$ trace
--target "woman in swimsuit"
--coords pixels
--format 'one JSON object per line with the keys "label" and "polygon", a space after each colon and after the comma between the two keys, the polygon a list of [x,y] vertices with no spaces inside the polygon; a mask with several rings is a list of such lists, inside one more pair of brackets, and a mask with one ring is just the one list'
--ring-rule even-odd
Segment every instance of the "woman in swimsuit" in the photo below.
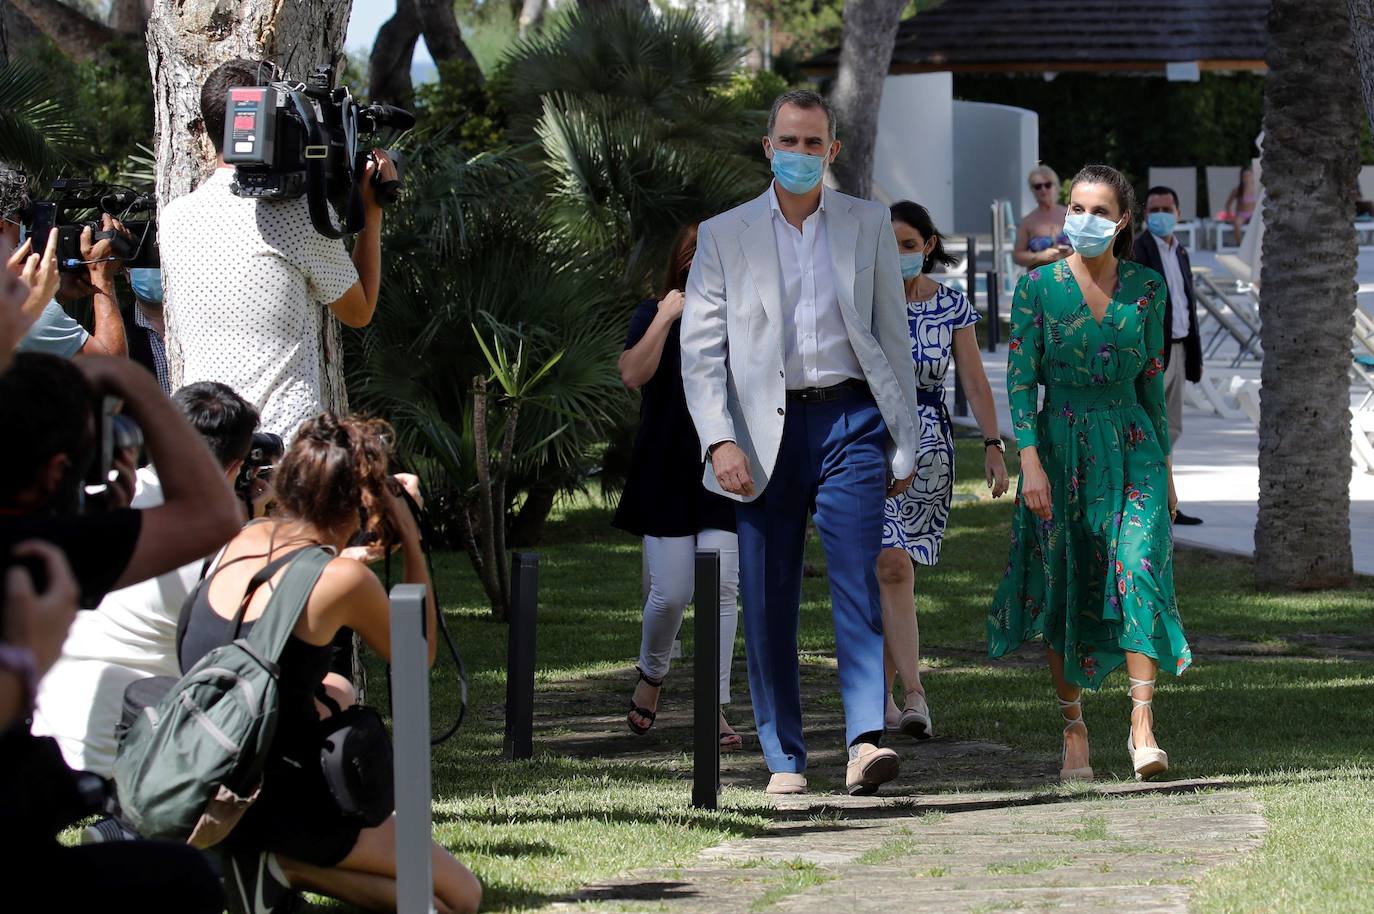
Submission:
{"label": "woman in swimsuit", "polygon": [[1013,259],[1018,265],[1030,269],[1053,263],[1067,256],[1072,250],[1063,231],[1066,208],[1058,202],[1060,181],[1053,169],[1043,163],[1030,170],[1028,181],[1037,205],[1020,221]]}

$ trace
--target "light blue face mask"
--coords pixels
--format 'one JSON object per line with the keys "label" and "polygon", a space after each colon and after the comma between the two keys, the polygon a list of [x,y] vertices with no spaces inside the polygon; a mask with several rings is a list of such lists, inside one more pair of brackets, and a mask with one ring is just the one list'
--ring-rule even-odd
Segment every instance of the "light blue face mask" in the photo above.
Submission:
{"label": "light blue face mask", "polygon": [[904,280],[909,280],[916,277],[922,273],[924,265],[924,252],[904,252],[899,254],[902,275]]}
{"label": "light blue face mask", "polygon": [[1087,258],[1096,257],[1106,252],[1111,246],[1118,231],[1116,222],[1093,214],[1081,213],[1066,215],[1064,225],[1064,231],[1075,251]]}
{"label": "light blue face mask", "polygon": [[1147,227],[1151,234],[1162,239],[1172,234],[1177,224],[1177,219],[1174,214],[1165,212],[1155,212],[1148,214],[1146,221]]}
{"label": "light blue face mask", "polygon": [[136,268],[128,270],[128,276],[133,292],[140,300],[156,304],[162,304],[164,295],[160,268]]}
{"label": "light blue face mask", "polygon": [[808,193],[820,183],[826,162],[824,157],[791,152],[774,148],[771,164],[773,174],[784,189],[791,193],[800,195]]}

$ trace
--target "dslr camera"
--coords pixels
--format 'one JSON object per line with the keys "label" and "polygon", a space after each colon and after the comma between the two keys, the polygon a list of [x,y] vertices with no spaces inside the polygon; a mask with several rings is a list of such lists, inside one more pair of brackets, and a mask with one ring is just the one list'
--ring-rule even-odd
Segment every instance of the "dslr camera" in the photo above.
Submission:
{"label": "dslr camera", "polygon": [[[51,229],[58,228],[56,260],[60,271],[79,272],[87,268],[81,252],[80,239],[83,229],[91,227],[95,241],[109,239],[113,248],[111,259],[122,261],[127,268],[158,267],[160,263],[155,216],[156,200],[152,194],[112,185],[98,184],[86,179],[59,178],[53,182],[49,199],[29,203],[22,214],[27,233],[32,240],[34,253],[42,255],[45,251]],[[100,214],[108,214],[123,223],[128,235],[112,231],[102,231]]]}
{"label": "dslr camera", "polygon": [[255,490],[256,484],[260,481],[270,480],[273,471],[285,452],[285,443],[282,437],[273,433],[263,432],[253,432],[249,453],[243,461],[234,484],[235,491],[245,506],[249,518],[254,518],[254,499],[257,494]]}
{"label": "dslr camera", "polygon": [[[320,234],[334,239],[361,230],[365,221],[359,185],[371,153],[359,144],[359,136],[388,128],[405,131],[415,124],[414,116],[402,109],[383,104],[359,105],[347,87],[335,86],[333,66],[317,66],[306,84],[281,81],[262,86],[231,88],[226,104],[223,161],[237,167],[232,190],[237,196],[276,200],[307,198],[312,224]],[[384,205],[397,198],[404,159],[391,149],[386,151],[397,169],[397,180],[382,182],[377,171],[373,177],[378,199]]]}

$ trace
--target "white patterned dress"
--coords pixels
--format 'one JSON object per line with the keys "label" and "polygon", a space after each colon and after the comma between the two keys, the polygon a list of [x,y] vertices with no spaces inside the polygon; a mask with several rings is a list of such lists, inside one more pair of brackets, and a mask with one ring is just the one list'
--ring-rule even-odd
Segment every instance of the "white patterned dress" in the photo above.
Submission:
{"label": "white patterned dress", "polygon": [[980,318],[963,293],[940,285],[931,300],[908,303],[908,318],[918,395],[917,422],[920,429],[920,440],[914,480],[903,494],[886,500],[882,547],[904,549],[918,565],[936,565],[951,505],[954,476],[952,428],[944,401],[944,380],[952,358],[953,332],[976,323]]}

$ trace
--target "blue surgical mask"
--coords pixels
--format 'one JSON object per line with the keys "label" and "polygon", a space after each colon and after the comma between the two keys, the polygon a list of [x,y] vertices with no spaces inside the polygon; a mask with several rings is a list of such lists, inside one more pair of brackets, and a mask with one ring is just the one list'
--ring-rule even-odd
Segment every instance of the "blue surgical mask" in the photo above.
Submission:
{"label": "blue surgical mask", "polygon": [[1176,227],[1177,219],[1174,214],[1166,212],[1155,212],[1148,214],[1146,221],[1147,227],[1151,234],[1162,239],[1171,235]]}
{"label": "blue surgical mask", "polygon": [[1064,231],[1075,251],[1084,257],[1092,258],[1105,253],[1111,246],[1118,230],[1116,222],[1090,213],[1067,214],[1064,224]]}
{"label": "blue surgical mask", "polygon": [[163,290],[161,273],[159,268],[135,268],[127,271],[130,283],[134,293],[140,300],[156,304],[162,304],[164,295]]}
{"label": "blue surgical mask", "polygon": [[801,195],[810,192],[820,183],[825,168],[825,157],[815,156],[775,149],[771,163],[772,171],[781,186],[790,193]]}
{"label": "blue surgical mask", "polygon": [[916,277],[923,272],[925,253],[918,251],[900,253],[899,257],[903,279],[908,280]]}

